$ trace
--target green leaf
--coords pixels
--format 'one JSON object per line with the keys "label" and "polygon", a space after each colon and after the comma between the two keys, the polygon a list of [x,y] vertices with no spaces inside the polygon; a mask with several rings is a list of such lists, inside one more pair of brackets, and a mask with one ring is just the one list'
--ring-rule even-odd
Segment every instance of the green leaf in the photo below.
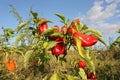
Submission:
{"label": "green leaf", "polygon": [[120,43],[120,35],[115,41],[116,43]]}
{"label": "green leaf", "polygon": [[14,47],[16,47],[20,40],[28,34],[24,33],[21,33],[23,34],[20,34],[17,38],[14,43]]}
{"label": "green leaf", "polygon": [[8,35],[11,37],[13,37],[14,30],[12,33],[12,31],[8,31]]}
{"label": "green leaf", "polygon": [[4,48],[0,47],[0,51],[4,50],[2,49]]}
{"label": "green leaf", "polygon": [[44,48],[46,48],[48,44],[48,42],[44,42],[43,45]]}
{"label": "green leaf", "polygon": [[25,30],[34,30],[36,29],[32,27],[29,27],[25,28]]}
{"label": "green leaf", "polygon": [[61,14],[57,13],[55,15],[62,19],[64,22],[65,20],[65,16]]}
{"label": "green leaf", "polygon": [[88,27],[86,24],[84,24],[81,30],[85,30],[89,28]]}
{"label": "green leaf", "polygon": [[[77,80],[79,79],[71,75],[65,74],[65,76],[67,79],[68,80]],[[65,78],[65,80],[66,80],[66,79]]]}
{"label": "green leaf", "polygon": [[83,80],[87,80],[87,77],[85,72],[84,69],[80,68],[79,69],[79,74]]}
{"label": "green leaf", "polygon": [[88,67],[89,67],[91,71],[95,73],[95,66],[92,60],[90,59],[85,58],[86,63],[87,61]]}
{"label": "green leaf", "polygon": [[120,36],[109,46],[111,47],[115,46],[119,44],[120,46]]}
{"label": "green leaf", "polygon": [[46,49],[50,49],[54,47],[58,42],[53,41],[49,41],[47,47],[46,45]]}
{"label": "green leaf", "polygon": [[14,32],[15,31],[10,28],[3,28],[3,30],[5,34],[6,35],[12,37],[14,33]]}
{"label": "green leaf", "polygon": [[83,24],[81,22],[79,25],[79,31],[82,30],[83,26]]}
{"label": "green leaf", "polygon": [[65,22],[66,21],[60,20],[60,22],[64,24]]}
{"label": "green leaf", "polygon": [[99,41],[105,45],[106,47],[107,45],[107,44],[103,38],[103,37],[100,36],[96,34],[90,34],[97,37]]}
{"label": "green leaf", "polygon": [[88,64],[88,68],[93,72],[95,73],[95,66],[92,60],[91,59],[90,54],[89,56],[90,52],[89,54],[90,50],[89,52],[89,47],[84,47],[84,52],[85,58],[84,59],[87,63]]}
{"label": "green leaf", "polygon": [[120,29],[116,31],[116,32],[120,33]]}
{"label": "green leaf", "polygon": [[89,54],[89,47],[84,47],[84,50],[85,58],[91,59],[90,55]]}
{"label": "green leaf", "polygon": [[32,10],[30,11],[32,15],[34,18],[35,19],[37,19],[38,13],[37,12],[33,12]]}
{"label": "green leaf", "polygon": [[0,36],[3,36],[3,34],[0,34]]}
{"label": "green leaf", "polygon": [[44,33],[43,31],[42,35],[50,35],[50,33],[51,33],[55,30],[57,29],[54,27],[50,27],[52,28],[48,28]]}
{"label": "green leaf", "polygon": [[33,50],[30,50],[26,52],[24,56],[24,67],[27,68],[29,61],[32,56],[33,52]]}
{"label": "green leaf", "polygon": [[100,36],[101,38],[102,36],[102,34],[97,30],[88,28],[88,29],[85,30],[86,33],[91,32],[95,34]]}
{"label": "green leaf", "polygon": [[29,34],[27,35],[34,36],[37,31],[38,30],[32,27],[28,27],[23,30],[28,31],[33,34]]}
{"label": "green leaf", "polygon": [[54,73],[50,78],[50,80],[62,80],[57,73]]}
{"label": "green leaf", "polygon": [[52,21],[50,20],[40,20],[37,22],[37,26],[41,25],[42,24],[47,22],[51,22],[52,24]]}
{"label": "green leaf", "polygon": [[25,21],[27,22],[23,22],[19,24],[16,30],[17,33],[31,21]]}
{"label": "green leaf", "polygon": [[19,55],[23,56],[23,51],[17,51],[17,54],[21,54]]}
{"label": "green leaf", "polygon": [[76,26],[78,31],[81,31],[82,27],[83,29],[83,24],[82,23],[78,24],[77,22],[74,22],[75,26]]}
{"label": "green leaf", "polygon": [[8,61],[10,56],[9,52],[5,52],[5,57],[6,61]]}
{"label": "green leaf", "polygon": [[30,11],[33,17],[34,24],[37,26],[38,26],[37,23],[39,22],[38,13],[37,12],[33,12],[32,10]]}
{"label": "green leaf", "polygon": [[50,35],[51,36],[58,36],[63,37],[63,34],[59,32],[55,32]]}
{"label": "green leaf", "polygon": [[107,44],[102,37],[98,37],[99,41],[102,43],[106,46],[107,46]]}
{"label": "green leaf", "polygon": [[80,27],[78,23],[77,22],[73,22],[73,25],[74,23],[78,31],[80,30]]}

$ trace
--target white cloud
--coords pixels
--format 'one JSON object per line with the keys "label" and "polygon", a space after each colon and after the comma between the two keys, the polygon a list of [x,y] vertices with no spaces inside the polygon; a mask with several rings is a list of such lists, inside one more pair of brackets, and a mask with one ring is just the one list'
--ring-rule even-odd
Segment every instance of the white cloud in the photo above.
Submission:
{"label": "white cloud", "polygon": [[94,20],[98,19],[98,21],[102,14],[103,7],[101,6],[103,2],[101,1],[98,2],[95,2],[93,7],[88,11],[87,16],[86,18],[90,20]]}
{"label": "white cloud", "polygon": [[114,22],[112,24],[110,20],[112,19],[113,21],[116,17],[120,17],[119,16],[120,11],[118,7],[119,7],[120,1],[120,0],[103,0],[105,1],[101,0],[103,1],[98,1],[94,2],[94,4],[92,8],[90,8],[90,10],[86,13],[88,14],[84,15],[83,19],[84,19],[87,24],[88,22],[88,25],[94,28],[98,29],[104,34],[114,33],[116,30],[120,28],[120,20],[116,22],[112,21]]}
{"label": "white cloud", "polygon": [[117,6],[119,2],[117,1],[118,2],[115,1],[109,5],[108,4],[105,8],[103,5],[103,1],[97,1],[99,2],[95,2],[93,7],[89,10],[87,14],[87,18],[90,20],[102,20],[107,19],[115,15],[117,11],[118,13],[119,10],[117,8]]}
{"label": "white cloud", "polygon": [[97,29],[101,29],[101,32],[105,34],[114,33],[115,33],[116,29],[118,29],[120,24],[118,23],[115,24],[103,22],[104,21],[99,21],[101,22],[97,22],[98,26],[101,26]]}
{"label": "white cloud", "polygon": [[110,3],[114,1],[115,0],[104,0],[108,3]]}

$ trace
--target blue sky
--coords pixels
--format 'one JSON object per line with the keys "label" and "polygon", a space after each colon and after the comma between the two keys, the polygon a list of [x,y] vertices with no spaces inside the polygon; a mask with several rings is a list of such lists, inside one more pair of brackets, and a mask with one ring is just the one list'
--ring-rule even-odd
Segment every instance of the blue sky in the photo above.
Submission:
{"label": "blue sky", "polygon": [[[80,18],[82,23],[84,23],[88,25],[89,27],[94,28],[101,31],[104,36],[105,40],[108,41],[108,37],[110,36],[115,38],[114,39],[119,35],[114,32],[119,29],[120,29],[120,0],[1,0],[0,5],[0,12],[1,10],[0,17],[0,26],[2,26],[9,27],[14,29],[17,27],[18,23],[18,22],[12,13],[10,13],[11,8],[10,7],[9,5],[12,4],[16,9],[22,17],[24,22],[25,21],[29,18],[29,10],[32,5],[33,12],[34,11],[38,12],[39,16],[40,17],[44,17],[53,21],[53,22],[55,22],[50,25],[58,24],[59,26],[63,26],[62,25],[59,21],[59,18],[54,15],[56,13],[60,13],[64,15],[71,20],[75,19],[76,18]],[[2,33],[1,29],[0,28],[0,33]]]}

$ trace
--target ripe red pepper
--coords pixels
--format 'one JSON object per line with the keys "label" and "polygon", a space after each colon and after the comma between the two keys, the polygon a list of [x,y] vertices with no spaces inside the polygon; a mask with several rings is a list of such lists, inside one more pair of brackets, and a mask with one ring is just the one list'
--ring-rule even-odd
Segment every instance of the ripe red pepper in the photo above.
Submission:
{"label": "ripe red pepper", "polygon": [[87,34],[83,34],[79,32],[75,32],[73,35],[73,43],[76,44],[76,40],[74,39],[79,38],[82,42],[82,46],[85,47],[91,46],[97,43],[98,40],[97,37],[88,35]]}
{"label": "ripe red pepper", "polygon": [[67,25],[66,27],[65,25],[61,27],[61,29],[62,33],[66,33],[67,29]]}
{"label": "ripe red pepper", "polygon": [[67,30],[67,34],[72,34],[77,31],[77,29],[74,23],[74,22],[78,22],[76,23],[80,24],[80,19],[78,18],[76,19],[72,22],[70,26]]}
{"label": "ripe red pepper", "polygon": [[65,25],[61,27],[62,30],[67,29],[67,25],[66,27]]}
{"label": "ripe red pepper", "polygon": [[67,34],[72,34],[72,28],[69,27],[67,30]]}
{"label": "ripe red pepper", "polygon": [[77,29],[75,25],[75,24],[72,23],[68,29],[67,30],[67,34],[72,34],[77,31]]}
{"label": "ripe red pepper", "polygon": [[87,72],[86,75],[87,73],[87,78],[91,80],[95,80],[96,78],[96,77],[93,72]]}
{"label": "ripe red pepper", "polygon": [[76,23],[80,24],[80,20],[81,19],[77,18],[72,22],[78,22]]}
{"label": "ripe red pepper", "polygon": [[92,75],[91,80],[95,80],[96,78],[96,76],[94,75]]}
{"label": "ripe red pepper", "polygon": [[59,27],[58,25],[53,26],[56,28],[55,32],[59,32],[62,33],[62,32]]}
{"label": "ripe red pepper", "polygon": [[56,42],[59,42],[64,43],[64,38],[59,36],[55,36],[57,37],[54,37]]}
{"label": "ripe red pepper", "polygon": [[[45,23],[40,24],[38,27],[38,31],[40,35],[46,30],[48,29],[48,25],[46,21]],[[45,20],[45,18],[41,18],[40,20]]]}
{"label": "ripe red pepper", "polygon": [[83,68],[83,70],[86,66],[86,62],[84,61],[79,61],[78,65],[80,67],[78,68]]}
{"label": "ripe red pepper", "polygon": [[58,25],[53,26],[56,28],[55,32],[58,32],[62,33],[67,30],[67,26],[65,26],[65,25],[61,27],[61,30]]}
{"label": "ripe red pepper", "polygon": [[35,66],[38,66],[38,60],[35,60],[34,63]]}
{"label": "ripe red pepper", "polygon": [[5,65],[6,69],[10,71],[10,72],[14,72],[16,68],[16,67],[15,63],[13,59],[12,59],[7,62],[5,62]]}
{"label": "ripe red pepper", "polygon": [[54,55],[58,55],[66,53],[65,52],[65,45],[63,43],[59,43],[57,44],[52,48],[52,52]]}
{"label": "ripe red pepper", "polygon": [[52,53],[55,55],[58,55],[66,53],[65,52],[65,51],[64,38],[59,36],[54,37],[55,40],[53,41],[59,42],[59,43],[55,45],[52,49]]}

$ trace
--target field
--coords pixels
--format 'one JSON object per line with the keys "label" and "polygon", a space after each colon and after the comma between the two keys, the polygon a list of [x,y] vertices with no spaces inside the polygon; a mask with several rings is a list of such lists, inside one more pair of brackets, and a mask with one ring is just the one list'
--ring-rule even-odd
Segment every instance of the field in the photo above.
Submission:
{"label": "field", "polygon": [[[34,59],[32,59],[30,60],[28,68],[25,69],[23,66],[23,57],[16,53],[10,53],[12,54],[11,58],[12,56],[16,62],[15,61],[16,65],[16,69],[14,74],[9,72],[10,71],[6,70],[4,63],[3,63],[5,59],[5,53],[2,51],[0,51],[1,55],[0,53],[0,80],[17,80],[15,79],[20,80],[45,80],[45,78],[50,77],[52,74],[55,68],[55,67],[59,66],[60,72],[75,76],[77,76],[78,75],[75,70],[74,64],[79,61],[79,58],[77,54],[72,50],[71,49],[68,53],[70,54],[66,56],[66,63],[58,64],[59,63],[52,61],[54,60],[49,60],[49,63],[46,63],[43,65],[38,66],[34,64]],[[96,71],[97,80],[120,80],[120,61],[119,63],[120,57],[120,48],[110,49],[104,50],[102,49],[98,50],[99,46],[97,49],[91,50],[90,51],[90,55],[91,55],[94,62],[95,63]]]}

